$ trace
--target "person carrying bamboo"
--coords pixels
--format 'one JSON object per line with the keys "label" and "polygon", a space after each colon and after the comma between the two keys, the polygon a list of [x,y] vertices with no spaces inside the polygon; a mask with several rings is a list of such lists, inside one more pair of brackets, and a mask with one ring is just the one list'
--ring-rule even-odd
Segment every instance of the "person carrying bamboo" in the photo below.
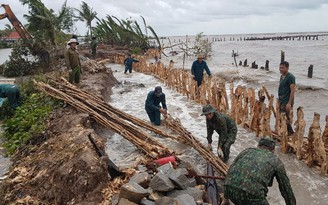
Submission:
{"label": "person carrying bamboo", "polygon": [[197,60],[193,62],[191,69],[192,78],[196,81],[197,81],[197,86],[199,87],[202,83],[203,79],[204,71],[205,70],[209,77],[210,75],[211,77],[211,73],[208,67],[206,62],[202,59],[204,59],[204,56],[201,54],[200,54],[197,56]]}
{"label": "person carrying bamboo", "polygon": [[219,140],[217,150],[219,157],[225,162],[227,162],[229,158],[230,152],[230,148],[231,146],[235,141],[237,133],[237,126],[233,119],[232,119],[228,116],[226,114],[220,113],[210,105],[206,104],[203,108],[202,111],[203,111],[201,115],[205,115],[206,117],[207,134],[208,146],[211,150],[212,148],[212,136],[214,132],[214,129],[219,135]]}
{"label": "person carrying bamboo", "polygon": [[69,82],[72,83],[78,83],[80,82],[81,66],[79,54],[76,49],[79,44],[76,39],[72,38],[68,43],[68,44],[70,47],[66,50],[65,55],[65,60],[67,68],[69,71]]}
{"label": "person carrying bamboo", "polygon": [[[160,117],[161,113],[165,115],[167,112],[167,107],[166,102],[165,95],[162,91],[162,89],[160,86],[156,86],[154,91],[150,91],[147,96],[147,98],[145,102],[145,109],[152,124],[156,125],[160,125],[161,121],[160,122]],[[161,102],[162,107],[159,105]]]}
{"label": "person carrying bamboo", "polygon": [[296,200],[283,163],[274,153],[275,143],[271,138],[266,137],[259,140],[257,148],[248,148],[241,152],[235,159],[229,169],[224,182],[224,197],[231,200],[236,205],[269,205],[269,204],[266,198],[268,191],[268,187],[272,186],[274,177],[276,178],[279,185],[279,189],[285,201],[286,205],[296,205]]}

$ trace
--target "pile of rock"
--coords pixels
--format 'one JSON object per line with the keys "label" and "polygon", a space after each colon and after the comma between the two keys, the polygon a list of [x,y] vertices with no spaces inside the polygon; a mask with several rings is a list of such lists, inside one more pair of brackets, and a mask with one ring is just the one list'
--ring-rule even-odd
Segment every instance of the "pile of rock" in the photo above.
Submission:
{"label": "pile of rock", "polygon": [[120,193],[120,197],[118,205],[133,205],[137,204],[146,205],[187,205],[208,204],[203,202],[204,192],[204,185],[197,185],[196,179],[193,177],[189,177],[187,168],[174,168],[170,162],[157,168],[155,172],[140,168],[139,166],[139,171],[131,178],[129,182],[121,187]]}

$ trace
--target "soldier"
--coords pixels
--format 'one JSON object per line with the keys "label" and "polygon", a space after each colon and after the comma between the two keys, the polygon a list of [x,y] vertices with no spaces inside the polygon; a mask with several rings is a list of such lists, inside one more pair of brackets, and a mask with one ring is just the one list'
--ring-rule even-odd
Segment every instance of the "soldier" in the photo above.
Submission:
{"label": "soldier", "polygon": [[270,205],[266,199],[266,197],[268,190],[267,186],[272,186],[273,178],[276,177],[280,191],[285,201],[286,205],[296,205],[296,200],[283,164],[279,158],[274,155],[275,143],[271,138],[261,138],[257,148],[249,148],[243,151],[238,155],[229,169],[224,184],[224,192],[225,198],[229,198],[235,205]]}
{"label": "soldier", "polygon": [[[160,125],[160,117],[161,113],[165,115],[167,113],[167,109],[165,95],[162,91],[162,89],[160,86],[156,86],[154,91],[150,91],[147,96],[147,98],[145,104],[145,109],[147,113],[152,124],[156,125]],[[162,107],[158,104],[162,103]]]}
{"label": "soldier", "polygon": [[76,39],[72,38],[68,43],[68,44],[70,47],[66,50],[65,55],[65,60],[67,68],[69,71],[70,72],[69,77],[69,82],[74,83],[79,83],[80,81],[81,65],[80,61],[79,54],[76,49],[77,45],[79,45],[79,44]]}
{"label": "soldier", "polygon": [[139,62],[139,61],[134,59],[131,55],[132,54],[128,54],[128,56],[124,61],[125,69],[124,74],[128,73],[126,72],[129,71],[129,73],[132,73],[132,64],[135,62]]}
{"label": "soldier", "polygon": [[98,43],[97,42],[96,37],[92,37],[92,42],[91,40],[90,46],[92,53],[92,58],[95,59],[96,59],[96,52]]}
{"label": "soldier", "polygon": [[208,67],[206,62],[202,59],[204,59],[204,56],[201,54],[200,53],[197,57],[197,60],[194,61],[192,65],[191,71],[192,77],[197,82],[198,88],[202,83],[203,79],[204,71],[205,70],[209,77],[210,75],[211,77],[211,73]]}
{"label": "soldier", "polygon": [[218,113],[211,105],[208,104],[203,107],[203,113],[200,115],[205,115],[206,117],[207,134],[208,146],[211,150],[212,148],[212,137],[214,130],[219,134],[218,153],[220,157],[225,162],[227,162],[229,158],[231,144],[232,145],[235,141],[237,133],[237,126],[233,119],[222,113]]}
{"label": "soldier", "polygon": [[3,98],[7,98],[7,99],[9,103],[14,109],[18,107],[20,103],[20,91],[18,87],[16,85],[12,84],[0,84],[0,97]]}

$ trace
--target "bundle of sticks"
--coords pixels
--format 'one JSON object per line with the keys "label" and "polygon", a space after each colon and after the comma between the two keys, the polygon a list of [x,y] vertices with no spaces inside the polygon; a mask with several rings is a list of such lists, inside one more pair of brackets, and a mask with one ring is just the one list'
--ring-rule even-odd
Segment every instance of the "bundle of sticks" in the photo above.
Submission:
{"label": "bundle of sticks", "polygon": [[224,175],[227,173],[228,166],[217,157],[201,143],[185,128],[184,128],[179,119],[174,119],[168,114],[166,117],[167,126],[178,134],[180,137],[168,133],[140,119],[115,108],[100,98],[87,91],[84,91],[71,84],[64,78],[54,78],[50,76],[49,77],[51,85],[35,81],[36,87],[43,92],[55,98],[62,100],[83,112],[87,113],[100,124],[109,128],[123,137],[128,140],[141,150],[144,154],[152,159],[156,159],[167,156],[174,155],[174,152],[154,139],[140,128],[143,128],[164,137],[168,138],[188,144],[198,151],[203,158],[212,164],[215,169]]}

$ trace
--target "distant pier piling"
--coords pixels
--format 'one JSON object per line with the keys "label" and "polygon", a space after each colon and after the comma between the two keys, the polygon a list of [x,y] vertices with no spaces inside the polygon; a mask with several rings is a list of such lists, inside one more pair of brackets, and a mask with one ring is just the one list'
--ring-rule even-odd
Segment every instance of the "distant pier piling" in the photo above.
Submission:
{"label": "distant pier piling", "polygon": [[313,65],[311,64],[308,68],[308,78],[312,78],[313,74]]}
{"label": "distant pier piling", "polygon": [[285,52],[281,50],[281,62],[285,61]]}

